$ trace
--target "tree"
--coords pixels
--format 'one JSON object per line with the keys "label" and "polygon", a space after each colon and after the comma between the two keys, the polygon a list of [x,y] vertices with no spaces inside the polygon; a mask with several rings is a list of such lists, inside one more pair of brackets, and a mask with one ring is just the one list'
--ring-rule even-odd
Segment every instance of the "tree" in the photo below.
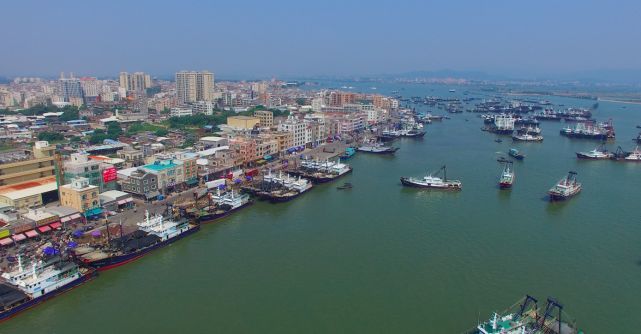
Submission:
{"label": "tree", "polygon": [[163,128],[160,128],[155,131],[155,135],[161,137],[165,136],[169,133],[167,129]]}
{"label": "tree", "polygon": [[66,121],[75,120],[79,119],[79,112],[77,108],[73,107],[65,110],[66,106],[64,109],[63,107],[63,114],[58,118],[62,121]]}
{"label": "tree", "polygon": [[64,140],[64,136],[60,133],[56,132],[42,132],[38,134],[38,140],[51,142],[60,141]]}
{"label": "tree", "polygon": [[105,139],[109,139],[109,137],[105,132],[104,130],[100,129],[95,129],[92,135],[90,136],[89,141],[92,144],[98,144],[103,143]]}
{"label": "tree", "polygon": [[118,136],[122,135],[123,131],[118,122],[111,122],[107,123],[107,134],[110,139],[116,139],[119,137]]}

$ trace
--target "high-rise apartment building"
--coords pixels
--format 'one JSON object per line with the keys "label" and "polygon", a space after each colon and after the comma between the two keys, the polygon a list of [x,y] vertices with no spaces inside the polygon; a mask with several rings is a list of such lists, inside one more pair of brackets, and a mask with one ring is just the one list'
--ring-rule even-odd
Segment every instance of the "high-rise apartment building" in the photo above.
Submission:
{"label": "high-rise apartment building", "polygon": [[190,71],[182,71],[177,73],[176,74],[176,86],[177,100],[180,104],[197,102],[198,101],[213,101],[214,78],[214,74],[207,71],[200,72]]}
{"label": "high-rise apartment building", "polygon": [[120,87],[123,88],[127,91],[144,91],[151,86],[151,80],[150,75],[142,72],[137,72],[129,74],[128,72],[120,72],[119,79]]}
{"label": "high-rise apartment building", "polygon": [[64,78],[64,73],[61,73],[61,77],[58,81],[58,93],[61,99],[65,102],[71,102],[72,99],[83,99],[83,92],[81,84],[79,79],[73,77],[72,73],[69,78]]}

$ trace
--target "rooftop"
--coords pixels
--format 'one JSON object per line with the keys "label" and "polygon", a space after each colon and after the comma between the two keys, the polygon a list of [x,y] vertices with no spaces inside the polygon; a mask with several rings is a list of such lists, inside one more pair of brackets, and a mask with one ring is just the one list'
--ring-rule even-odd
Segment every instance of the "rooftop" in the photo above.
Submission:
{"label": "rooftop", "polygon": [[21,191],[28,191],[28,190],[40,187],[50,187],[52,183],[54,187],[53,190],[57,189],[56,184],[56,180],[55,176],[48,176],[48,177],[27,181],[10,185],[0,186],[0,195],[7,195],[5,194]]}
{"label": "rooftop", "polygon": [[173,168],[178,165],[172,161],[168,160],[164,161],[157,161],[151,164],[148,164],[141,167],[147,169],[154,171],[159,171],[171,168]]}

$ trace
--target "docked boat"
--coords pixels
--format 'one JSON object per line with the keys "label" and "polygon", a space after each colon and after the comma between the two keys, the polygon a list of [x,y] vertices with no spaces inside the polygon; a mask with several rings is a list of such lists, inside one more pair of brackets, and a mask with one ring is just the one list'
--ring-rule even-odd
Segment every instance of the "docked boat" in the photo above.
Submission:
{"label": "docked boat", "polygon": [[312,182],[300,176],[296,177],[292,177],[288,174],[282,175],[281,171],[278,176],[272,176],[270,170],[270,173],[264,177],[264,182],[269,185],[262,190],[257,192],[258,198],[266,199],[274,203],[289,201],[301,195],[309,190],[313,187]]}
{"label": "docked boat", "polygon": [[356,149],[353,147],[347,147],[345,150],[345,152],[338,157],[343,161],[351,159],[355,154],[356,153]]}
{"label": "docked boat", "polygon": [[518,149],[514,148],[510,148],[508,152],[508,155],[518,160],[523,160],[525,157],[525,155],[521,153]]}
{"label": "docked boat", "polygon": [[591,121],[583,121],[576,124],[575,127],[566,127],[560,130],[560,134],[567,137],[574,138],[592,139],[604,141],[616,138],[613,125],[611,120],[604,123],[598,123]]}
{"label": "docked boat", "polygon": [[403,131],[402,131],[401,135],[402,137],[417,138],[423,138],[426,133],[426,131],[418,129],[409,129],[411,130]]}
{"label": "docked boat", "polygon": [[641,162],[641,151],[638,146],[634,149],[634,150],[627,155],[623,160],[629,162]]}
{"label": "docked boat", "polygon": [[380,143],[374,143],[372,144],[365,144],[361,146],[359,146],[357,150],[361,152],[377,154],[393,154],[399,149],[398,147],[386,146],[384,144]]}
{"label": "docked boat", "polygon": [[215,193],[211,193],[207,194],[209,202],[208,206],[200,210],[196,218],[199,223],[204,224],[210,223],[228,216],[233,213],[253,204],[251,198],[246,194],[241,194],[235,193],[233,189],[227,192],[222,192],[218,188]]}
{"label": "docked boat", "polygon": [[612,154],[614,153],[609,152],[605,149],[604,145],[601,146],[596,148],[590,151],[584,152],[576,152],[577,158],[581,159],[594,160],[599,160],[612,159],[614,155]]}
{"label": "docked boat", "polygon": [[538,142],[542,142],[543,140],[543,136],[539,134],[523,133],[516,133],[512,135],[513,142],[514,141],[519,141]]}
{"label": "docked boat", "polygon": [[[432,188],[436,189],[457,190],[462,190],[462,185],[461,181],[457,180],[447,180],[446,167],[444,164],[436,173],[431,173],[421,178],[409,177],[401,177],[400,179],[401,183],[405,186],[421,188]],[[443,178],[441,178],[434,176],[443,171]]]}
{"label": "docked boat", "polygon": [[301,166],[299,170],[290,172],[293,174],[304,177],[315,183],[324,183],[332,181],[349,173],[352,172],[351,166],[347,164],[327,160],[324,162],[310,160],[301,162]]}
{"label": "docked boat", "polygon": [[96,277],[97,273],[95,269],[81,266],[74,262],[63,259],[60,255],[37,261],[33,260],[30,266],[25,266],[22,261],[22,257],[18,256],[18,269],[11,272],[6,272],[1,275],[2,279],[0,283],[0,304],[2,308],[0,312],[0,321],[6,320],[30,308],[38,305],[54,297],[70,290]]}
{"label": "docked boat", "polygon": [[175,220],[166,218],[162,215],[157,215],[151,216],[146,210],[145,219],[141,222],[137,223],[139,229],[130,234],[118,237],[110,240],[106,246],[84,254],[76,254],[76,257],[85,264],[101,271],[108,270],[136,260],[148,254],[152,251],[161,248],[196,232],[200,229],[200,224],[192,224],[186,219]]}
{"label": "docked boat", "polygon": [[514,171],[512,167],[513,162],[505,162],[504,167],[499,180],[499,185],[500,189],[508,189],[512,187],[515,177]]}
{"label": "docked boat", "polygon": [[582,184],[576,181],[576,177],[577,173],[573,171],[570,171],[567,176],[562,179],[553,187],[547,192],[551,201],[561,200],[565,200],[570,198],[578,194],[582,189]]}

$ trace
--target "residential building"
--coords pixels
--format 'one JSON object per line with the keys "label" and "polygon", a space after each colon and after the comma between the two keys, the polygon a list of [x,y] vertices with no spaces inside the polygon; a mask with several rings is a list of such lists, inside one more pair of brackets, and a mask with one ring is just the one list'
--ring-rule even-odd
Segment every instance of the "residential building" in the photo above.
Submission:
{"label": "residential building", "polygon": [[116,179],[117,179],[115,167],[113,165],[89,158],[89,155],[84,153],[72,153],[69,160],[68,160],[63,163],[63,184],[68,184],[72,183],[74,179],[81,178],[86,178],[89,182],[90,185],[97,186],[101,192],[109,190],[115,190],[117,187]]}
{"label": "residential building", "polygon": [[120,72],[119,79],[119,86],[127,91],[136,91],[143,92],[152,85],[150,75],[142,72],[137,72],[130,74],[127,72]]}
{"label": "residential building", "polygon": [[175,190],[176,186],[184,182],[183,168],[172,159],[165,159],[163,160],[157,160],[150,164],[139,167],[139,169],[143,170],[148,173],[156,175],[158,189],[161,193],[166,194],[171,191]]}
{"label": "residential building", "polygon": [[130,193],[134,195],[148,200],[156,198],[159,194],[158,187],[158,179],[156,175],[143,169],[133,168],[133,170],[122,180],[121,187],[123,191]]}
{"label": "residential building", "polygon": [[55,175],[55,163],[54,158],[55,146],[50,146],[47,141],[39,141],[34,144],[32,152],[21,150],[16,150],[0,153],[0,186],[4,185],[8,185]]}
{"label": "residential building", "polygon": [[174,107],[170,109],[170,116],[172,117],[176,117],[191,116],[193,113],[192,108],[188,107]]}
{"label": "residential building", "polygon": [[260,110],[254,112],[254,116],[258,118],[260,127],[266,128],[271,127],[274,125],[274,120],[273,112],[272,112],[268,110]]}
{"label": "residential building", "polygon": [[288,132],[292,133],[293,137],[293,146],[297,147],[298,146],[306,146],[306,124],[298,119],[291,115],[284,121],[278,124],[278,131]]}
{"label": "residential building", "polygon": [[70,184],[66,184],[60,187],[60,201],[61,205],[71,207],[85,214],[86,217],[95,216],[101,214],[100,205],[100,201],[98,196],[99,192],[99,188],[89,184],[89,180],[86,178],[80,177],[73,180]]}
{"label": "residential building", "polygon": [[58,94],[62,102],[76,102],[78,100],[82,101],[84,96],[81,84],[79,79],[73,77],[72,73],[70,78],[64,78],[64,74],[61,74],[61,77],[58,81]]}
{"label": "residential building", "polygon": [[198,114],[213,115],[213,111],[215,106],[213,102],[209,101],[197,101],[192,105],[192,109],[194,114]]}
{"label": "residential building", "polygon": [[177,100],[179,104],[192,103],[199,101],[213,101],[214,78],[214,74],[207,71],[200,72],[190,71],[182,71],[175,74]]}

